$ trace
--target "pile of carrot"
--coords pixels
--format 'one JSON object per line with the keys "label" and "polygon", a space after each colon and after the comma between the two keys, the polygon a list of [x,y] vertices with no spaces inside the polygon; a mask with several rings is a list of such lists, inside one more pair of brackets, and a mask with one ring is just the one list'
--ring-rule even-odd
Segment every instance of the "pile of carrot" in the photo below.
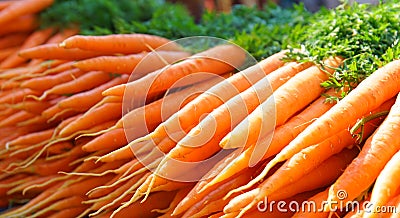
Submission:
{"label": "pile of carrot", "polygon": [[[49,6],[53,1],[22,0],[0,2],[0,23],[4,27],[0,34],[0,208],[5,208],[0,217],[249,217],[397,217],[400,212],[400,105],[400,60],[395,60],[378,69],[338,101],[328,101],[325,95],[339,97],[350,90],[327,90],[320,85],[343,63],[342,57],[330,57],[320,64],[308,62],[284,61],[288,51],[283,50],[249,67],[244,67],[248,58],[243,50],[232,44],[220,44],[195,53],[165,38],[144,34],[118,34],[102,36],[78,36],[79,29],[58,30],[54,28],[38,29],[34,14]],[[317,211],[293,210],[289,203],[297,202],[299,206],[310,201],[315,202]],[[370,203],[369,207],[355,210],[345,205],[349,203]],[[285,203],[278,206],[268,204],[273,201]],[[15,29],[20,19],[21,29]],[[32,26],[23,28],[28,22]]]}

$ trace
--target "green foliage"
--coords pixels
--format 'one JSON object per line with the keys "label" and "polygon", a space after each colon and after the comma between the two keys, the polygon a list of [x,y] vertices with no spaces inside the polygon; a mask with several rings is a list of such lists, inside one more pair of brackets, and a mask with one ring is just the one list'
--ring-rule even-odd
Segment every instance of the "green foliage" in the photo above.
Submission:
{"label": "green foliage", "polygon": [[322,87],[340,89],[344,87],[349,87],[348,93],[354,88],[363,80],[380,67],[396,58],[399,58],[399,41],[400,25],[398,25],[400,6],[398,3],[387,3],[372,7],[366,4],[361,5],[357,4],[349,5],[344,4],[334,10],[323,10],[314,15],[313,22],[311,22],[303,36],[296,40],[302,44],[303,50],[301,53],[293,52],[290,56],[291,59],[303,61],[312,61],[316,63],[321,63],[323,59],[332,56],[340,56],[344,58],[343,64],[334,74],[329,80],[322,83]]}

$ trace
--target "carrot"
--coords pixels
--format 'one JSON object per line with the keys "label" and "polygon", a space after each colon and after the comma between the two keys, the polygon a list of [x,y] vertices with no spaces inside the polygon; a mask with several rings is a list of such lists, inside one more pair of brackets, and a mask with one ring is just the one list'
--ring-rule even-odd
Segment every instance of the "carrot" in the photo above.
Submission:
{"label": "carrot", "polygon": [[[129,217],[134,218],[147,217],[151,217],[159,215],[158,213],[154,212],[152,212],[154,209],[165,208],[169,205],[175,195],[175,192],[160,192],[152,194],[149,198],[148,201],[142,203],[136,202],[131,205],[120,210],[116,210],[112,212],[107,213],[100,217],[120,218]],[[164,200],[159,200],[162,199]]]}
{"label": "carrot", "polygon": [[52,67],[47,69],[43,72],[39,74],[34,75],[30,75],[33,77],[31,78],[37,77],[49,75],[59,74],[58,73],[73,69],[74,68],[73,65],[74,62],[72,61],[67,61],[57,66]]}
{"label": "carrot", "polygon": [[7,118],[0,121],[0,128],[3,127],[15,125],[19,124],[18,123],[27,119],[29,119],[36,116],[37,115],[24,111],[20,111],[12,115]]}
{"label": "carrot", "polygon": [[106,122],[120,117],[122,112],[122,104],[120,103],[108,103],[86,113],[75,121],[71,123],[65,127],[60,131],[59,136],[64,137],[68,136],[78,131],[87,129],[98,124]]}
{"label": "carrot", "polygon": [[323,191],[322,191],[308,199],[307,202],[311,202],[315,203],[316,206],[312,209],[308,210],[308,208],[303,208],[299,211],[295,213],[292,217],[297,218],[302,218],[300,217],[309,218],[313,218],[328,217],[329,213],[321,211],[318,211],[323,203],[327,198],[328,194],[328,189],[327,189]]}
{"label": "carrot", "polygon": [[[33,47],[39,45],[43,43],[53,34],[54,30],[53,28],[46,28],[48,29],[38,30],[36,31],[29,36],[28,37],[21,46],[20,49],[25,49]],[[26,61],[26,59],[19,57],[17,53],[14,53],[0,63],[0,68],[11,68],[16,67]],[[1,11],[0,13],[0,23],[1,21]]]}
{"label": "carrot", "polygon": [[126,138],[124,129],[120,128],[119,129],[115,129],[105,133],[95,138],[91,141],[83,146],[82,149],[87,152],[92,152],[103,149],[110,148],[114,148],[116,149],[128,143]]}
{"label": "carrot", "polygon": [[15,81],[11,80],[7,80],[9,81],[2,81],[0,86],[0,90],[3,91],[5,90],[16,89],[20,87],[20,82]]}
{"label": "carrot", "polygon": [[[141,104],[145,99],[151,99],[167,90],[180,80],[192,74],[208,72],[208,75],[213,74],[221,75],[232,71],[236,67],[240,67],[245,58],[244,52],[238,47],[230,45],[220,45],[194,55],[182,61],[172,65],[169,65],[164,68],[149,74],[139,79],[129,83],[126,88],[127,97],[135,99],[135,104],[131,105],[134,108]],[[182,80],[192,83],[192,79]],[[229,65],[225,62],[231,63]]]}
{"label": "carrot", "polygon": [[103,97],[101,93],[106,89],[113,86],[124,83],[128,80],[128,76],[124,75],[126,76],[117,77],[106,83],[91,90],[86,91],[72,96],[66,99],[61,101],[57,104],[59,108],[68,109],[72,109],[76,111],[82,111],[82,112],[86,111],[100,101]]}
{"label": "carrot", "polygon": [[26,15],[20,17],[16,19],[12,22],[7,22],[9,23],[2,24],[2,28],[0,30],[0,36],[9,34],[14,33],[29,32],[34,30],[38,27],[38,23],[37,18],[35,15]]}
{"label": "carrot", "polygon": [[[301,133],[275,157],[276,162],[283,161],[289,158],[302,149],[325,139],[343,129],[348,127],[364,114],[374,109],[396,95],[400,90],[400,60],[396,60],[379,69],[363,81],[343,99],[330,110],[309,126]],[[359,103],[359,99],[365,99],[362,104]],[[324,131],[319,131],[320,129],[324,129]],[[385,82],[390,80],[390,83]]]}
{"label": "carrot", "polygon": [[81,206],[79,207],[69,208],[62,210],[59,211],[55,213],[47,217],[49,218],[65,218],[76,217],[84,211],[86,210],[87,206]]}
{"label": "carrot", "polygon": [[0,49],[3,50],[3,49],[12,47],[19,46],[25,41],[28,36],[28,34],[26,33],[14,33],[12,34],[6,35],[0,38]]}
{"label": "carrot", "polygon": [[2,61],[19,50],[20,48],[20,46],[13,46],[15,47],[4,48],[0,50],[0,61]]}
{"label": "carrot", "polygon": [[364,213],[364,217],[380,217],[380,214],[376,212],[378,207],[382,208],[381,207],[386,204],[389,200],[395,196],[397,190],[400,190],[399,178],[397,180],[397,176],[400,171],[400,151],[398,151],[387,163],[383,169],[379,174],[373,187],[370,201],[372,207],[368,209],[372,210]]}
{"label": "carrot", "polygon": [[[321,96],[305,109],[301,112],[288,120],[284,125],[277,127],[273,134],[271,139],[271,134],[269,134],[260,140],[259,145],[265,145],[269,144],[268,149],[259,152],[255,152],[257,148],[255,144],[252,145],[244,150],[238,157],[233,160],[211,181],[204,187],[211,186],[221,181],[225,180],[244,169],[254,165],[255,160],[263,161],[276,154],[310,124],[314,120],[330,109],[335,104],[332,102],[325,102],[327,97]],[[335,91],[330,91],[325,94],[334,95]]]}
{"label": "carrot", "polygon": [[[398,95],[395,103],[392,107],[387,117],[374,133],[368,138],[363,147],[360,154],[344,172],[341,176],[330,188],[329,192],[328,203],[335,201],[339,202],[350,201],[358,196],[372,184],[384,167],[385,165],[400,148],[400,138],[395,136],[396,132],[400,131],[400,95]],[[338,199],[339,197],[335,195],[340,190],[345,190],[347,194],[347,199]],[[386,83],[385,87],[390,86]],[[376,80],[375,82],[380,82],[380,80]],[[352,185],[357,183],[357,186]]]}
{"label": "carrot", "polygon": [[[226,134],[229,132],[230,128],[234,127],[240,122],[246,118],[247,114],[251,113],[254,109],[268,98],[276,90],[282,85],[286,83],[290,78],[311,65],[310,63],[306,64],[289,63],[289,64],[278,69],[268,75],[246,90],[232,98],[219,107],[214,110],[209,114],[181,140],[179,142],[180,145],[189,146],[200,145],[207,142],[207,140],[213,137],[213,135]],[[269,86],[265,84],[270,84]]]}
{"label": "carrot", "polygon": [[[135,72],[132,76],[131,80],[139,78],[146,74],[161,68],[165,66],[181,59],[189,56],[189,54],[185,52],[158,51],[155,51],[150,53],[146,52],[123,56],[102,56],[84,60],[79,61],[74,64],[74,66],[82,70],[87,71],[99,70],[107,72],[122,74],[131,74],[135,70]],[[138,66],[138,70],[134,68]]]}
{"label": "carrot", "polygon": [[53,194],[57,192],[57,188],[58,190],[62,185],[62,183],[58,182],[60,183],[57,183],[51,187],[47,189],[43,192],[39,194],[39,195],[32,199],[27,203],[22,206],[8,212],[2,214],[3,217],[8,217],[18,215],[18,214],[23,212],[42,202]]}
{"label": "carrot", "polygon": [[63,185],[64,187],[60,189],[53,193],[45,199],[28,208],[22,212],[17,213],[16,215],[22,216],[36,211],[39,210],[44,207],[48,204],[61,199],[68,197],[79,195],[83,195],[89,190],[108,181],[111,177],[109,176],[106,176],[102,177],[98,177],[81,180],[78,181],[72,184],[65,184]]}
{"label": "carrot", "polygon": [[70,28],[68,29],[64,29],[59,31],[53,36],[46,41],[46,44],[59,43],[60,43],[67,38],[77,34],[79,31],[79,29],[77,28]]}
{"label": "carrot", "polygon": [[[281,168],[268,178],[268,182],[264,182],[263,191],[266,196],[287,185],[290,181],[283,180],[279,179],[289,176],[293,181],[303,176],[319,165],[322,162],[331,156],[341,151],[345,147],[350,147],[357,143],[357,140],[363,140],[373,132],[377,126],[381,123],[382,119],[375,119],[363,125],[364,126],[362,132],[363,138],[357,138],[352,135],[357,133],[351,133],[348,129],[344,129],[338,133],[319,143],[303,149],[285,162]],[[268,171],[268,164],[264,172],[261,173],[254,179],[245,186],[230,192],[231,193],[239,191],[249,187],[265,177]],[[389,101],[372,112],[375,114],[389,109],[394,101]],[[303,167],[301,171],[297,170],[299,166]]]}
{"label": "carrot", "polygon": [[15,0],[4,0],[0,2],[0,10],[2,10],[14,3],[15,3]]}
{"label": "carrot", "polygon": [[63,41],[60,45],[61,47],[70,49],[73,48],[77,48],[85,50],[115,53],[129,54],[138,53],[144,51],[150,51],[157,48],[160,50],[177,51],[181,50],[180,46],[169,40],[158,36],[143,34],[113,34],[115,35],[97,36],[85,36],[79,35],[73,36]]}
{"label": "carrot", "polygon": [[53,59],[70,60],[79,60],[96,57],[104,55],[110,55],[110,53],[94,51],[89,51],[76,48],[72,49],[66,49],[60,47],[55,43],[40,45],[22,50],[18,54],[19,56],[28,59],[44,59],[49,60]]}
{"label": "carrot", "polygon": [[[246,89],[259,80],[284,64],[280,59],[284,56],[285,52],[284,50],[283,52],[277,53],[265,59],[258,64],[247,69],[237,73],[225,80],[212,87],[189,103],[175,114],[161,124],[151,133],[143,138],[140,138],[136,141],[140,141],[144,139],[150,139],[156,142],[168,136],[168,132],[176,132],[182,129],[186,129],[199,123],[200,117],[221,105],[229,99]],[[132,142],[133,145],[136,142]]]}
{"label": "carrot", "polygon": [[25,88],[23,88],[21,89],[15,90],[11,93],[2,97],[0,97],[0,104],[14,104],[18,103],[23,102],[28,95],[38,95],[40,92]]}
{"label": "carrot", "polygon": [[[85,74],[75,79],[65,83],[59,84],[45,91],[39,99],[43,99],[52,94],[62,95],[69,94],[73,94],[84,91],[89,90],[105,83],[111,80],[111,75],[108,73],[100,71],[91,71],[93,72],[88,72]],[[87,82],[90,81],[90,83]]]}
{"label": "carrot", "polygon": [[[57,177],[57,175],[49,175],[51,176],[40,177],[42,176],[37,176],[31,179],[30,179],[22,184],[15,187],[7,192],[8,195],[10,195],[20,192],[24,195],[27,193],[23,191],[23,190],[28,187],[33,185],[40,184],[41,184],[49,180],[53,179]],[[40,189],[36,189],[35,191],[31,191],[31,193],[39,194],[45,190],[45,189],[50,187],[51,186],[46,186],[48,187],[44,187],[41,191]]]}
{"label": "carrot", "polygon": [[43,0],[39,1],[33,0],[25,0],[21,1],[18,1],[12,4],[4,9],[0,11],[0,24],[4,24],[9,22],[20,16],[28,14],[33,14],[42,10],[48,7],[53,4],[54,0]]}
{"label": "carrot", "polygon": [[25,67],[26,71],[24,74],[17,76],[13,77],[12,80],[16,81],[20,81],[29,79],[31,78],[43,76],[48,69],[57,68],[59,64],[60,65],[62,65],[67,61],[61,60],[50,60],[46,61],[43,61],[33,66],[27,66]]}
{"label": "carrot", "polygon": [[15,104],[14,104],[11,106],[10,107],[20,110],[35,114],[41,114],[43,111],[52,106],[52,104],[51,102],[43,101],[40,102],[36,101],[25,100],[25,101]]}
{"label": "carrot", "polygon": [[[323,187],[330,184],[336,180],[341,174],[343,170],[353,159],[357,154],[359,150],[356,148],[351,149],[345,149],[341,152],[335,155],[333,155],[312,171],[300,179],[296,181],[292,181],[292,183],[284,188],[271,194],[270,196],[266,196],[270,199],[284,199],[299,193],[312,190]],[[265,196],[263,192],[262,187],[264,183],[260,183],[260,188],[255,198],[251,198],[251,202],[245,204],[244,208],[235,205],[231,205],[229,211],[240,211],[239,217],[245,215],[246,211],[252,209],[258,202],[263,201]],[[324,174],[324,176],[320,175]]]}
{"label": "carrot", "polygon": [[51,211],[58,211],[71,208],[79,207],[82,205],[81,203],[85,198],[81,196],[72,196],[58,201],[52,204],[48,207],[38,211],[31,216],[39,217],[42,216],[47,213]]}
{"label": "carrot", "polygon": [[179,203],[189,192],[193,187],[191,186],[189,186],[178,190],[176,194],[168,207],[168,208],[161,210],[160,209],[154,210],[153,211],[161,213],[163,213],[164,214],[158,217],[161,218],[173,217],[172,213],[174,209]]}
{"label": "carrot", "polygon": [[70,69],[72,70],[67,70],[61,73],[54,75],[50,75],[31,79],[23,82],[21,85],[22,88],[27,88],[40,91],[44,91],[53,87],[59,84],[74,80],[76,78],[81,76],[85,74],[86,73],[78,69]]}
{"label": "carrot", "polygon": [[[275,127],[284,124],[290,117],[320,96],[323,92],[324,88],[320,86],[320,83],[328,79],[328,73],[324,72],[317,66],[313,66],[297,74],[291,79],[275,91],[273,96],[270,97],[256,108],[249,116],[240,123],[227,135],[220,141],[220,146],[224,148],[229,148],[246,147],[257,142],[261,137],[272,131]],[[328,59],[324,64],[330,67],[337,67],[340,63],[341,60],[337,59]],[[304,86],[308,87],[307,90],[302,89]],[[332,73],[331,68],[326,70]],[[252,131],[248,131],[250,128]]]}

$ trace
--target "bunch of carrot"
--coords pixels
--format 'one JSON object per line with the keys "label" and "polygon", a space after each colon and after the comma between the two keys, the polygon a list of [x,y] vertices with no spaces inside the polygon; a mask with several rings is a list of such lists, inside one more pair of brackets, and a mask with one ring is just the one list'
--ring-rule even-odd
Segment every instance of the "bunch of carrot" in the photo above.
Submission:
{"label": "bunch of carrot", "polygon": [[[350,90],[327,90],[320,86],[344,60],[339,57],[328,58],[322,64],[290,62],[283,61],[288,51],[281,51],[245,69],[241,69],[248,57],[239,47],[229,44],[218,45],[195,54],[185,51],[181,46],[162,37],[143,34],[119,34],[103,36],[81,36],[76,29],[58,30],[52,28],[37,30],[33,22],[31,28],[1,33],[0,44],[2,51],[10,50],[0,64],[0,207],[11,207],[1,217],[194,217],[328,217],[332,215],[354,217],[380,217],[378,210],[384,206],[400,209],[400,181],[397,176],[400,171],[400,60],[395,60],[380,68],[339,101],[327,101],[326,95],[339,97]],[[33,14],[49,5],[53,1],[1,1],[0,25],[20,19],[33,19]],[[303,203],[311,200],[323,209],[316,212],[290,211],[289,202]],[[372,203],[368,210],[352,211],[345,204],[353,200]],[[285,201],[285,212],[267,204],[272,201]]]}

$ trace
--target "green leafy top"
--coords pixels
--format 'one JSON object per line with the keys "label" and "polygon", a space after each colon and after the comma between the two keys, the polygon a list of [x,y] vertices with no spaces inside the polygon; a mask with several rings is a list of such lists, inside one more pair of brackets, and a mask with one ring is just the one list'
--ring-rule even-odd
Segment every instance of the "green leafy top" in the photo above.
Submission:
{"label": "green leafy top", "polygon": [[400,57],[399,36],[400,30],[400,26],[398,22],[400,17],[400,5],[397,3],[387,3],[372,7],[366,4],[361,5],[357,4],[350,5],[344,4],[333,10],[321,10],[311,19],[315,20],[309,25],[302,38],[298,39],[298,44],[295,43],[290,46],[297,47],[302,47],[302,52],[293,52],[289,54],[289,59],[301,61],[311,61],[316,63],[320,63],[325,59],[331,56],[339,56],[344,58],[344,62],[335,72],[328,81],[322,83],[322,87],[340,89],[346,87],[348,91],[343,93],[344,95],[351,91],[363,80],[380,67],[393,60]]}

